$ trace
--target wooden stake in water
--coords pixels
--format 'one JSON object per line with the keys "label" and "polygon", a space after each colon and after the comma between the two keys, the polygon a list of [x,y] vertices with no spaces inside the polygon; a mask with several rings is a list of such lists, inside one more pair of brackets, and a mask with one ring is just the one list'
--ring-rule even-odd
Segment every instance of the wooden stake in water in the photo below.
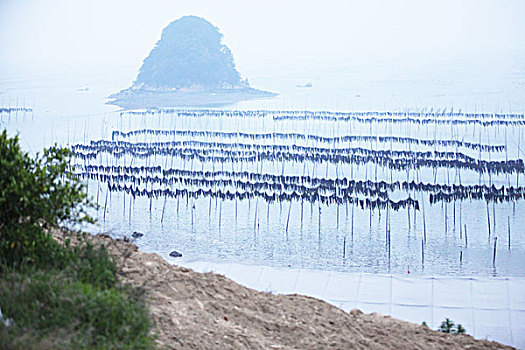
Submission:
{"label": "wooden stake in water", "polygon": [[462,205],[460,201],[459,212],[459,218],[460,234],[460,241],[462,238],[463,233],[462,218]]}
{"label": "wooden stake in water", "polygon": [[494,242],[493,259],[493,267],[495,267],[496,256],[497,246],[497,237],[494,238]]}
{"label": "wooden stake in water", "polygon": [[255,211],[254,218],[254,232],[255,232],[257,224],[258,207],[258,199],[259,199],[257,196],[256,201]]}
{"label": "wooden stake in water", "polygon": [[194,223],[194,215],[195,205],[196,204],[192,203],[191,214],[191,223],[192,229],[193,231]]}
{"label": "wooden stake in water", "polygon": [[495,206],[495,202],[493,202],[493,207],[492,205],[493,213],[493,227],[492,231],[495,236],[496,234],[496,217]]}
{"label": "wooden stake in water", "polygon": [[389,215],[388,205],[386,210],[385,227],[385,241],[388,247],[389,241],[389,229],[388,225]]}
{"label": "wooden stake in water", "polygon": [[211,206],[212,198],[210,195],[209,202],[209,227],[211,224]]}
{"label": "wooden stake in water", "polygon": [[512,249],[511,248],[511,235],[510,222],[510,218],[508,215],[508,250]]}
{"label": "wooden stake in water", "polygon": [[372,219],[372,208],[370,205],[369,214],[369,229],[371,233]]}
{"label": "wooden stake in water", "polygon": [[410,236],[411,224],[410,211],[410,207],[407,207],[407,219],[408,229],[408,233]]}
{"label": "wooden stake in water", "polygon": [[132,196],[130,196],[129,205],[129,223],[131,226],[131,222],[132,208]]}
{"label": "wooden stake in water", "polygon": [[337,213],[336,217],[337,215],[336,222],[336,230],[338,231],[336,231],[338,234],[339,228],[339,202],[337,205]]}
{"label": "wooden stake in water", "polygon": [[321,235],[321,204],[319,201],[319,216],[318,233],[318,237],[320,241]]}
{"label": "wooden stake in water", "polygon": [[97,196],[96,203],[97,213],[99,209],[99,197],[100,187],[99,189],[100,185],[100,181],[97,181]]}
{"label": "wooden stake in water", "polygon": [[426,221],[425,212],[424,199],[422,195],[422,210],[423,222],[423,226],[424,242],[426,242]]}
{"label": "wooden stake in water", "polygon": [[456,202],[454,198],[453,207],[453,230],[455,234],[456,230],[455,232],[456,229]]}
{"label": "wooden stake in water", "polygon": [[167,199],[167,196],[165,196],[165,200],[163,206],[163,208],[161,218],[161,223],[163,223],[164,216]]}
{"label": "wooden stake in water", "polygon": [[105,223],[106,216],[106,212],[108,197],[109,187],[109,183],[108,185],[108,190],[106,191],[106,195],[104,207],[104,212],[103,219]]}
{"label": "wooden stake in water", "polygon": [[304,201],[305,200],[301,199],[301,230],[302,232],[303,224],[303,207]]}
{"label": "wooden stake in water", "polygon": [[465,248],[467,248],[468,244],[467,226],[465,223],[464,228],[465,244]]}
{"label": "wooden stake in water", "polygon": [[447,235],[448,229],[448,219],[447,208],[447,204],[445,201],[444,206],[444,223],[445,235]]}
{"label": "wooden stake in water", "polygon": [[[414,217],[413,222],[414,232],[418,231],[417,230],[417,213],[415,205],[413,208],[414,213],[413,214],[413,219]],[[415,198],[415,193],[414,196]]]}
{"label": "wooden stake in water", "polygon": [[270,205],[270,201],[268,201],[267,204],[267,225],[269,228],[269,221]]}
{"label": "wooden stake in water", "polygon": [[421,245],[422,262],[422,266],[424,266],[424,257],[425,259],[424,250],[424,240],[422,240]]}
{"label": "wooden stake in water", "polygon": [[221,228],[222,216],[222,198],[219,206],[219,233],[221,232]]}
{"label": "wooden stake in water", "polygon": [[346,236],[344,236],[343,245],[343,259],[345,259],[346,253]]}
{"label": "wooden stake in water", "polygon": [[491,230],[490,219],[489,206],[487,201],[487,205],[486,207],[487,211],[487,215],[488,231],[488,238],[490,241],[491,234]]}
{"label": "wooden stake in water", "polygon": [[289,210],[288,212],[286,226],[286,234],[288,233],[289,223],[291,211],[292,203],[291,199],[290,201]]}
{"label": "wooden stake in water", "polygon": [[351,224],[351,235],[352,241],[353,243],[354,231],[354,208],[355,206],[353,202],[352,203],[352,207]]}

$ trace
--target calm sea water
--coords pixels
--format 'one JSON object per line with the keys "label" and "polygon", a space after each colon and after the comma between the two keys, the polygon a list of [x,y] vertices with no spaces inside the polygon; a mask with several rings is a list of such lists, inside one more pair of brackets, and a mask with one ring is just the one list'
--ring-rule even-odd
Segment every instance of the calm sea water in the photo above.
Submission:
{"label": "calm sea water", "polygon": [[[129,235],[136,230],[146,235],[136,242],[142,249],[166,256],[173,250],[183,252],[183,259],[197,259],[333,270],[424,274],[525,276],[525,222],[523,202],[489,205],[492,236],[488,239],[487,204],[482,201],[430,205],[425,203],[427,240],[422,258],[423,222],[421,212],[409,217],[406,210],[391,213],[391,245],[389,251],[385,239],[386,212],[355,209],[352,234],[352,206],[321,206],[321,216],[317,204],[302,206],[296,202],[272,203],[256,200],[237,202],[237,216],[234,201],[158,199],[151,203],[147,198],[132,199],[119,192],[108,197],[106,214],[101,210],[95,213],[99,224],[86,228],[92,232],[108,232],[116,236]],[[378,58],[368,63],[339,62],[315,65],[299,61],[293,68],[271,64],[251,71],[250,82],[254,87],[279,92],[279,96],[270,100],[242,102],[224,109],[278,109],[350,111],[361,110],[415,110],[434,108],[451,110],[524,113],[525,100],[525,71],[518,61],[504,59],[472,62],[467,59],[420,64],[383,62]],[[348,135],[348,126],[343,123],[279,122],[247,119],[222,121],[215,118],[184,119],[164,118],[120,117],[117,107],[105,105],[105,97],[127,86],[134,77],[134,71],[65,70],[36,74],[13,71],[0,76],[0,106],[34,106],[34,113],[1,115],[1,124],[12,134],[19,133],[24,147],[33,153],[55,142],[66,145],[110,138],[113,130],[129,131],[142,128],[262,132],[310,132],[321,135]],[[509,144],[509,158],[520,157],[517,146],[525,129],[493,127],[482,130],[482,143],[503,144],[506,131]],[[391,129],[376,125],[371,134],[433,138],[434,129],[393,125]],[[104,205],[107,190],[103,185],[89,181],[89,192],[100,205]],[[463,141],[479,142],[479,131],[461,127],[454,130]],[[355,179],[367,179],[375,170],[371,167],[354,168]],[[478,175],[466,171],[461,174],[463,184],[478,184]],[[335,177],[335,165],[321,165],[318,176]],[[304,164],[284,164],[286,174],[301,174]],[[192,164],[178,160],[171,167],[200,169],[212,165]],[[450,127],[443,126],[436,131],[439,139],[451,138]],[[355,125],[352,134],[370,134],[369,125]],[[460,221],[468,226],[468,247],[459,232]],[[503,175],[490,179],[497,185],[507,184],[510,180]],[[438,176],[438,182],[447,184],[451,176],[443,170]],[[430,169],[421,175],[425,182],[433,182],[433,174]],[[283,170],[280,165],[268,165],[267,171],[274,174]],[[493,263],[494,236],[498,236],[496,264]],[[378,179],[390,179],[391,173],[380,169]],[[160,158],[147,162],[165,166],[167,160]],[[118,160],[120,165],[130,165],[130,158]],[[508,239],[508,224],[512,230],[510,249]],[[255,169],[256,165],[244,164],[244,170]],[[525,181],[523,173],[517,180],[522,185]],[[312,82],[312,88],[297,87]],[[141,165],[141,160],[134,160],[133,166]],[[352,169],[340,169],[348,175]],[[405,174],[393,174],[395,180]],[[506,154],[494,155],[504,160]]]}

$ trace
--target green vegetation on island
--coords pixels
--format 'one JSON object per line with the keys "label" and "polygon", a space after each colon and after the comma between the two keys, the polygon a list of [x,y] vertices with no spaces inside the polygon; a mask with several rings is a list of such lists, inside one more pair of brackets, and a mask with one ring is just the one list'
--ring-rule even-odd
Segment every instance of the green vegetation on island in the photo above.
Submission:
{"label": "green vegetation on island", "polygon": [[140,69],[136,80],[131,87],[109,97],[109,103],[126,108],[154,108],[184,106],[221,106],[244,100],[266,98],[276,95],[273,93],[256,89],[250,87],[247,79],[242,79],[235,67],[234,59],[230,50],[222,41],[223,36],[216,27],[204,19],[196,16],[185,16],[170,23],[163,31],[161,37],[144,61]]}
{"label": "green vegetation on island", "polygon": [[144,61],[134,85],[139,87],[164,89],[183,88],[199,88],[214,89],[247,87],[247,82],[242,80],[236,69],[231,51],[227,46],[222,43],[222,35],[217,28],[203,18],[192,16],[184,16],[178,20],[171,22],[163,31],[160,39]]}

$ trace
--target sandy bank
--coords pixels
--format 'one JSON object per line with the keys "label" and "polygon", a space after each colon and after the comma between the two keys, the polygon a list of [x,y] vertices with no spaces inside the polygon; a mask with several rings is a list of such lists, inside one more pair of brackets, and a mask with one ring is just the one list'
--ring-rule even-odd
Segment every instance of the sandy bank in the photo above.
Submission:
{"label": "sandy bank", "polygon": [[[149,254],[139,251],[133,243],[115,240],[107,236],[94,236],[93,241],[97,244],[104,244],[117,260],[123,280],[143,287],[148,291],[150,308],[160,343],[170,349],[319,349],[327,348],[342,349],[499,349],[511,348],[495,342],[475,339],[467,335],[449,335],[433,331],[425,327],[377,314],[364,314],[357,310],[347,313],[323,301],[299,295],[275,295],[246,288],[220,275],[209,273],[198,273],[186,268],[173,266],[156,254]],[[56,232],[55,237],[62,241],[66,234]]]}

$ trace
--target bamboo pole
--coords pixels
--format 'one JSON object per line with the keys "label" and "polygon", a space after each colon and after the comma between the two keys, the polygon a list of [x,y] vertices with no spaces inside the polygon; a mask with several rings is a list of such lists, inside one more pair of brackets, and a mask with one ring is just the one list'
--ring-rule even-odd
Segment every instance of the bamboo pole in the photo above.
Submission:
{"label": "bamboo pole", "polygon": [[268,200],[267,205],[267,225],[269,228],[269,219],[270,215],[269,217],[270,209],[270,203]]}
{"label": "bamboo pole", "polygon": [[339,230],[339,202],[337,205],[336,213],[337,211],[336,218],[336,230],[338,231],[336,231],[338,234]]}
{"label": "bamboo pole", "polygon": [[456,226],[456,201],[454,198],[453,205],[453,231],[455,234]]}
{"label": "bamboo pole", "polygon": [[352,207],[351,218],[351,235],[352,241],[353,243],[354,233],[354,209],[355,205],[353,201],[352,203]]}
{"label": "bamboo pole", "polygon": [[424,240],[422,240],[421,243],[421,258],[422,268],[424,268],[425,255],[424,252]]}
{"label": "bamboo pole", "polygon": [[[167,199],[167,196],[163,196],[166,197],[163,199],[165,199],[164,201],[162,213],[161,218],[161,223],[163,223],[164,216]],[[177,212],[178,214],[178,209]]]}
{"label": "bamboo pole", "polygon": [[195,205],[192,201],[191,216],[191,222],[192,230],[193,232],[194,222],[194,215]]}
{"label": "bamboo pole", "polygon": [[495,206],[495,202],[491,203],[494,205],[492,206],[493,212],[493,228],[492,233],[493,231],[494,236],[496,236],[496,215]]}
{"label": "bamboo pole", "polygon": [[287,217],[286,228],[286,234],[288,234],[288,231],[290,218],[292,203],[291,199],[290,201],[289,208]]}
{"label": "bamboo pole", "polygon": [[509,215],[507,219],[508,223],[508,249],[510,252],[511,246],[511,234],[510,221],[510,217]]}
{"label": "bamboo pole", "polygon": [[445,235],[447,235],[448,231],[448,217],[447,208],[447,204],[448,203],[444,202],[444,221],[445,231]]}
{"label": "bamboo pole", "polygon": [[459,209],[459,219],[460,235],[460,240],[462,240],[463,231],[462,220],[462,204],[460,200]]}
{"label": "bamboo pole", "polygon": [[108,185],[108,190],[106,191],[106,195],[104,207],[104,211],[103,218],[105,224],[106,215],[106,211],[108,198],[109,187],[109,183]]}
{"label": "bamboo pole", "polygon": [[426,244],[426,236],[427,238],[426,231],[426,223],[425,210],[424,199],[422,194],[422,208],[423,226],[423,233],[424,237],[423,239]]}
{"label": "bamboo pole", "polygon": [[300,218],[301,222],[301,231],[302,233],[303,225],[303,209],[304,199],[301,199],[301,220]]}
{"label": "bamboo pole", "polygon": [[254,221],[254,232],[256,229],[257,220],[258,210],[258,198],[257,196],[255,208]]}
{"label": "bamboo pole", "polygon": [[319,208],[318,206],[319,213],[318,230],[318,237],[320,241],[321,235],[321,204],[319,201]]}
{"label": "bamboo pole", "polygon": [[408,229],[408,233],[410,236],[411,224],[410,211],[410,207],[407,207],[407,219]]}
{"label": "bamboo pole", "polygon": [[494,242],[493,259],[493,267],[495,267],[496,259],[497,243],[497,237],[494,238]]}
{"label": "bamboo pole", "polygon": [[100,181],[97,181],[97,192],[96,203],[97,213],[99,209],[99,199],[100,185]]}
{"label": "bamboo pole", "polygon": [[130,195],[129,202],[129,218],[128,220],[130,225],[131,225],[131,221],[132,207],[132,197],[134,197]]}
{"label": "bamboo pole", "polygon": [[490,217],[488,201],[487,202],[486,210],[487,212],[487,216],[488,232],[488,238],[490,241],[491,235],[491,230]]}
{"label": "bamboo pole", "polygon": [[219,205],[219,233],[221,233],[221,229],[222,217],[222,201],[223,203],[222,198]]}
{"label": "bamboo pole", "polygon": [[209,226],[211,226],[211,206],[212,198],[210,195],[209,202],[209,209],[208,213],[209,217]]}

